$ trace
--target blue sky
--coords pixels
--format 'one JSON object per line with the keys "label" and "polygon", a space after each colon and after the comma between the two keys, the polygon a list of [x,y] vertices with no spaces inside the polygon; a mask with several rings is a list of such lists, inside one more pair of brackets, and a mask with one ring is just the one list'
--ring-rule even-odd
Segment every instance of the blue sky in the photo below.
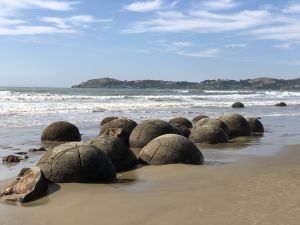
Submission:
{"label": "blue sky", "polygon": [[0,86],[69,86],[90,79],[108,76],[123,80],[150,79],[201,81],[207,79],[244,79],[263,76],[282,78],[294,78],[300,76],[300,2],[284,0],[173,0],[113,0],[0,0]]}

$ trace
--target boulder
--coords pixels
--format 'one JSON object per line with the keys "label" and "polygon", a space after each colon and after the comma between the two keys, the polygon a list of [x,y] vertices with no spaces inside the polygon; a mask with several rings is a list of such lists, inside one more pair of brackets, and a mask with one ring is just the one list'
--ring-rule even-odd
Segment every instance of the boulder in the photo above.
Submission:
{"label": "boulder", "polygon": [[245,107],[243,103],[239,102],[236,102],[232,104],[232,108],[244,108]]}
{"label": "boulder", "polygon": [[162,120],[146,120],[141,123],[135,127],[130,136],[129,140],[129,144],[130,148],[142,148],[151,141],[157,137],[166,134],[173,134],[178,133],[178,130],[174,129],[175,128],[168,123]]}
{"label": "boulder", "polygon": [[280,103],[275,104],[275,106],[280,107],[286,107],[288,105],[284,102],[280,102]]}
{"label": "boulder", "polygon": [[178,126],[184,126],[188,128],[192,128],[193,126],[191,122],[187,119],[183,117],[177,117],[172,119],[169,121],[169,125],[170,124],[175,127]]}
{"label": "boulder", "polygon": [[229,134],[229,130],[227,125],[226,124],[226,123],[219,119],[215,119],[206,118],[199,120],[195,125],[195,127],[197,127],[205,125],[211,125],[216,126],[224,130],[227,135]]}
{"label": "boulder", "polygon": [[249,136],[251,133],[249,124],[245,118],[239,114],[229,113],[218,118],[221,120],[226,123],[227,126],[229,130],[229,137],[232,138],[240,136]]}
{"label": "boulder", "polygon": [[77,127],[74,125],[68,122],[63,121],[59,121],[51,124],[43,131],[41,138],[42,141],[51,141],[66,142],[81,141],[81,136],[79,131]]}
{"label": "boulder", "polygon": [[192,122],[195,123],[202,119],[206,118],[210,118],[207,116],[203,115],[199,115],[192,119]]}
{"label": "boulder", "polygon": [[0,191],[0,200],[4,201],[17,202],[24,203],[29,202],[43,195],[47,191],[48,187],[48,182],[44,176],[42,171],[38,167],[34,167],[32,168],[26,168],[22,170],[15,181],[14,181],[10,184],[6,186],[1,190]]}
{"label": "boulder", "polygon": [[21,161],[19,160],[21,160],[19,156],[11,155],[7,155],[9,156],[4,156],[2,160],[4,164],[5,163],[17,163]]}
{"label": "boulder", "polygon": [[264,131],[264,127],[263,125],[257,118],[253,117],[246,117],[247,122],[248,121],[250,128],[251,132],[256,133],[263,133]]}
{"label": "boulder", "polygon": [[219,127],[212,125],[204,125],[202,126],[198,126],[194,129],[192,131],[189,137],[190,140],[195,143],[208,144],[228,143],[228,137],[224,130]]}
{"label": "boulder", "polygon": [[174,134],[168,134],[157,137],[153,140],[144,147],[140,153],[139,158],[141,160],[145,163],[151,165],[160,165],[181,163],[186,164],[194,164],[196,165],[203,164],[204,160],[203,156],[199,149],[188,139],[180,135]]}
{"label": "boulder", "polygon": [[133,168],[137,163],[137,159],[135,155],[122,140],[117,137],[111,136],[97,136],[99,137],[90,140],[86,143],[98,148],[105,152],[110,159],[114,165],[117,171],[118,172],[127,170]]}
{"label": "boulder", "polygon": [[103,119],[102,120],[100,123],[100,126],[102,126],[107,123],[113,120],[118,119],[118,117],[112,116],[108,116],[110,117],[106,117]]}
{"label": "boulder", "polygon": [[132,131],[137,125],[138,124],[134,121],[130,119],[124,118],[118,118],[106,123],[103,125],[99,135],[101,135],[105,133],[108,129],[113,129],[118,128],[122,129],[122,133],[123,132],[121,139],[122,138],[127,145],[128,143],[129,137]]}
{"label": "boulder", "polygon": [[55,183],[67,183],[76,182],[80,183],[101,182],[113,182],[116,178],[116,173],[115,168],[110,160],[106,154],[101,150],[95,147],[90,145],[77,142],[73,142],[60,145],[45,153],[45,154],[36,165],[40,167],[44,174],[47,179]]}
{"label": "boulder", "polygon": [[191,130],[185,126],[178,124],[173,124],[173,127],[179,132],[175,132],[175,134],[179,134],[183,136],[188,138],[191,132]]}

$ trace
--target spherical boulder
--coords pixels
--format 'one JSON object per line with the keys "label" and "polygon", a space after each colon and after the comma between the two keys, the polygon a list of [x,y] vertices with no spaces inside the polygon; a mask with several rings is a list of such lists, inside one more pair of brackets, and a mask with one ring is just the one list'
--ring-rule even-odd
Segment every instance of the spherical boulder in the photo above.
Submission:
{"label": "spherical boulder", "polygon": [[102,120],[100,123],[100,126],[102,126],[107,123],[113,120],[118,119],[118,117],[112,116],[108,116],[110,117],[106,117],[103,119]]}
{"label": "spherical boulder", "polygon": [[123,136],[122,138],[127,145],[129,138],[129,137],[132,131],[137,125],[138,124],[134,121],[130,119],[124,118],[118,118],[106,123],[102,126],[102,128],[100,132],[100,135],[104,134],[108,129],[113,128],[121,128],[123,131]]}
{"label": "spherical boulder", "polygon": [[226,124],[226,123],[219,119],[215,119],[206,118],[199,120],[195,125],[195,127],[197,127],[205,125],[211,125],[216,126],[224,130],[227,135],[229,134],[229,130],[227,125]]}
{"label": "spherical boulder", "polygon": [[244,108],[245,107],[243,103],[239,102],[236,102],[232,104],[232,108]]}
{"label": "spherical boulder", "polygon": [[117,171],[117,172],[124,171],[130,169],[136,165],[137,163],[137,159],[135,155],[122,140],[117,137],[111,136],[99,136],[97,137],[86,142],[86,143],[96,147],[101,150],[105,152],[110,159],[114,165]]}
{"label": "spherical boulder", "polygon": [[186,138],[180,135],[174,134],[168,134],[157,137],[145,146],[142,150],[139,155],[139,159],[146,163],[146,164],[153,165],[178,164],[176,163],[189,164],[194,164],[196,165],[203,164],[204,160],[203,156],[199,149],[190,141]]}
{"label": "spherical boulder", "polygon": [[246,117],[247,122],[248,121],[250,128],[251,132],[256,133],[263,133],[264,131],[264,127],[263,125],[257,118],[253,117]]}
{"label": "spherical boulder", "polygon": [[280,102],[280,103],[275,104],[275,106],[280,107],[286,107],[288,105],[284,102]]}
{"label": "spherical boulder", "polygon": [[229,113],[218,118],[221,120],[226,123],[227,126],[229,130],[229,137],[232,138],[240,136],[249,136],[251,133],[249,124],[245,118],[239,114]]}
{"label": "spherical boulder", "polygon": [[51,141],[66,142],[81,141],[81,135],[78,129],[75,125],[65,121],[59,121],[51,124],[45,129],[44,130],[41,136],[41,140],[44,141]]}
{"label": "spherical boulder", "polygon": [[190,128],[188,128],[185,126],[178,124],[173,124],[173,127],[179,132],[175,132],[175,134],[179,134],[183,136],[188,138],[191,132]]}
{"label": "spherical boulder", "polygon": [[224,130],[216,126],[210,125],[202,125],[204,126],[199,126],[192,130],[192,131],[189,137],[190,140],[195,143],[208,144],[227,143],[228,143],[228,137]]}
{"label": "spherical boulder", "polygon": [[174,129],[175,128],[168,123],[162,120],[145,120],[134,128],[129,138],[129,144],[130,148],[142,148],[151,141],[157,137],[166,134],[174,134],[178,133],[178,130]]}
{"label": "spherical boulder", "polygon": [[116,171],[114,166],[106,154],[101,150],[95,147],[90,145],[77,142],[72,142],[70,143],[62,144],[46,152],[44,156],[39,160],[37,166],[40,167],[44,174],[47,179],[55,183],[67,183],[76,182],[80,183],[101,182],[113,182],[116,178]]}
{"label": "spherical boulder", "polygon": [[188,128],[192,128],[193,126],[191,122],[187,119],[183,117],[177,117],[172,119],[168,122],[173,126],[175,127],[178,126],[184,126]]}
{"label": "spherical boulder", "polygon": [[210,118],[207,116],[203,115],[199,115],[192,119],[192,122],[195,123],[202,119],[206,118]]}

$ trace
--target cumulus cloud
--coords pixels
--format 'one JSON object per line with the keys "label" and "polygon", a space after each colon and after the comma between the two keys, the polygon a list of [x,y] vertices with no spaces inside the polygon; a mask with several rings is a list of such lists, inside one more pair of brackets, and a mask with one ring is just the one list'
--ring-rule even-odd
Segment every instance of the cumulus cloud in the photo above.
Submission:
{"label": "cumulus cloud", "polygon": [[157,10],[161,8],[162,6],[162,1],[160,0],[153,0],[149,1],[140,1],[134,2],[130,4],[125,6],[124,8],[129,11],[138,12],[147,12]]}

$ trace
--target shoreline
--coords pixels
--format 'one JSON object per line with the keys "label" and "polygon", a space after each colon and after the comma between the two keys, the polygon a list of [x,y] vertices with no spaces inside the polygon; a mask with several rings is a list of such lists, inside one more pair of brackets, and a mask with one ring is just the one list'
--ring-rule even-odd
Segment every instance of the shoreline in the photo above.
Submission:
{"label": "shoreline", "polygon": [[[91,224],[131,224],[200,224],[226,224],[230,225],[251,224],[278,224],[296,225],[300,219],[300,194],[299,190],[300,182],[300,145],[285,146],[278,154],[271,156],[248,156],[232,164],[195,166],[185,165],[147,166],[123,173],[119,177],[124,182],[113,184],[59,184],[59,188],[54,190],[52,194],[36,201],[22,206],[14,206],[0,203],[0,223],[6,225],[65,224],[82,224],[87,222]],[[5,181],[0,181],[2,187]]]}

